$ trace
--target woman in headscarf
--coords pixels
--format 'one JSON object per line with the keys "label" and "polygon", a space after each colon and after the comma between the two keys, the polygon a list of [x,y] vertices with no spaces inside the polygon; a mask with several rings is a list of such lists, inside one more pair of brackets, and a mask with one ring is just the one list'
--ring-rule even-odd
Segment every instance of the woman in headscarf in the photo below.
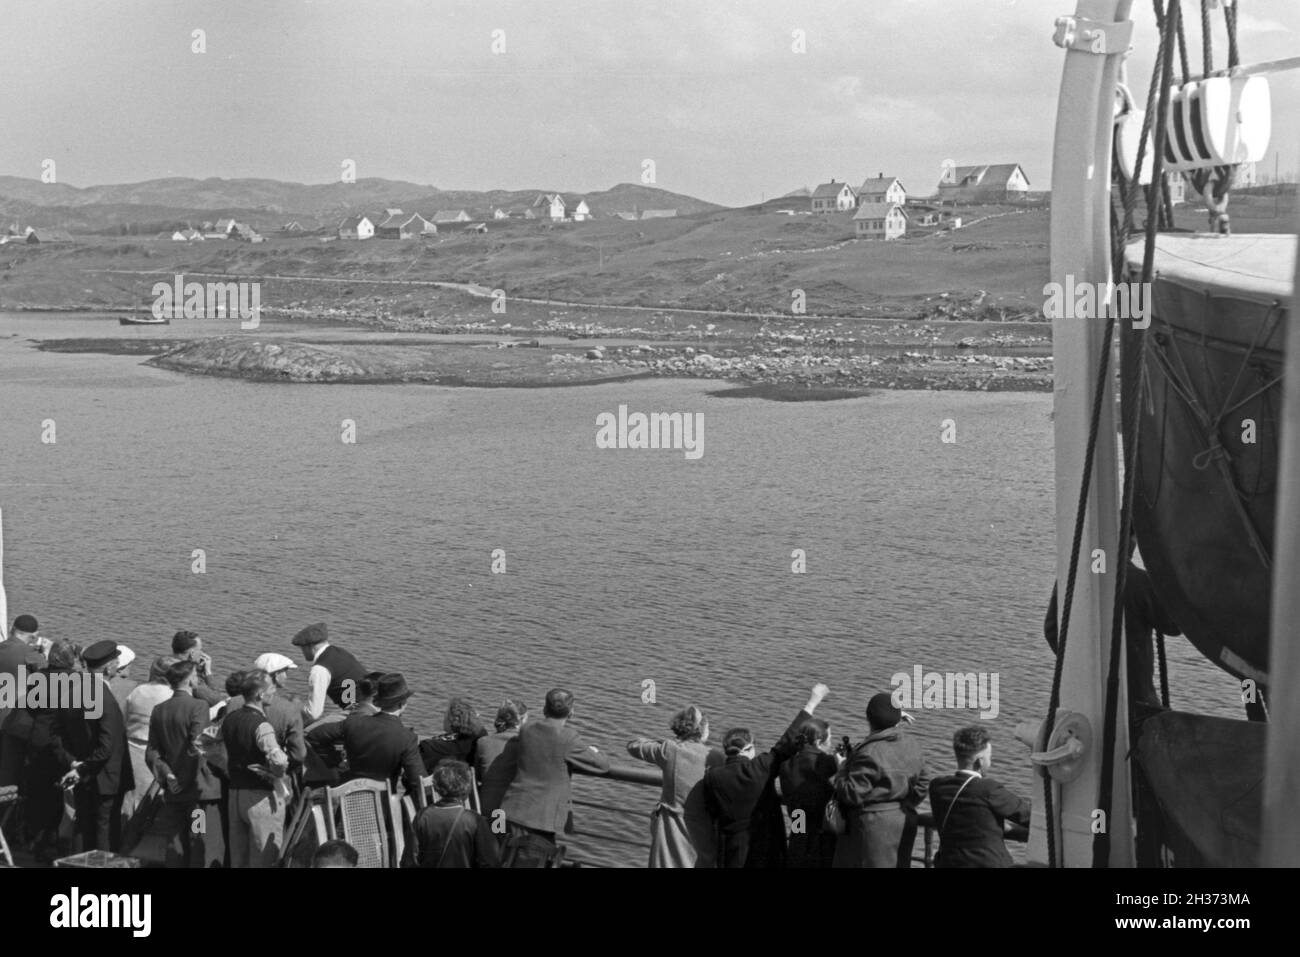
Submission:
{"label": "woman in headscarf", "polygon": [[651,843],[649,867],[681,868],[714,866],[716,852],[712,826],[704,800],[702,782],[706,768],[722,763],[722,754],[706,746],[709,730],[708,720],[699,708],[692,706],[677,712],[669,725],[675,739],[665,740],[636,739],[627,745],[628,752],[635,757],[658,766],[663,770],[663,785],[659,802],[651,813]]}

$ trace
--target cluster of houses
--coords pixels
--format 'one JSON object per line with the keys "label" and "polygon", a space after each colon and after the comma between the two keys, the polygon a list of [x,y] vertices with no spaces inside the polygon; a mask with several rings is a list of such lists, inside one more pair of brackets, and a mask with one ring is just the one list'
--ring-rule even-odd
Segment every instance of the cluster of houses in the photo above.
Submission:
{"label": "cluster of houses", "polygon": [[21,226],[14,223],[0,232],[0,245],[11,243],[17,243],[34,245],[39,244],[60,244],[73,242],[71,235],[63,230],[45,227]]}
{"label": "cluster of houses", "polygon": [[[936,225],[942,215],[931,209],[909,211],[907,191],[899,179],[882,174],[866,179],[857,189],[846,182],[834,181],[818,185],[810,194],[811,213],[824,215],[852,211],[855,234],[859,238],[891,240],[905,237],[909,225],[928,226]],[[964,204],[1013,202],[1025,199],[1029,190],[1029,181],[1018,163],[975,166],[946,166],[936,196],[930,202],[938,206]],[[953,226],[960,226],[960,219],[951,216]]]}
{"label": "cluster of houses", "polygon": [[[414,239],[435,235],[441,231],[486,232],[488,222],[515,221],[531,221],[555,223],[591,221],[595,216],[583,197],[560,193],[541,193],[531,203],[483,210],[450,209],[438,211],[430,218],[396,208],[386,209],[382,215],[354,214],[341,221],[335,231],[337,238],[359,240],[375,238],[386,239]],[[613,213],[609,216],[627,220],[639,220],[676,217],[676,209],[649,209]],[[296,221],[282,226],[281,233],[290,234],[303,229]]]}
{"label": "cluster of houses", "polygon": [[179,242],[192,242],[210,240],[232,240],[253,243],[260,243],[265,241],[264,237],[248,224],[240,223],[230,217],[213,222],[204,221],[199,228],[190,227],[169,233],[164,232],[157,235],[156,239],[168,239]]}

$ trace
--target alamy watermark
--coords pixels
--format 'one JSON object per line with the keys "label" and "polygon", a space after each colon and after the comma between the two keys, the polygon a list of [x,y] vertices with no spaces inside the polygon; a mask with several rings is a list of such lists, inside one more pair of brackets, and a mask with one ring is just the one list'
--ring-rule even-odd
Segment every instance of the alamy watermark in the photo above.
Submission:
{"label": "alamy watermark", "polygon": [[0,711],[23,709],[67,709],[84,711],[86,718],[97,719],[103,715],[104,683],[98,674],[87,672],[64,672],[28,671],[25,665],[19,665],[16,674],[0,673]]}
{"label": "alamy watermark", "polygon": [[1065,283],[1049,282],[1043,287],[1044,303],[1043,312],[1047,319],[1082,319],[1113,318],[1133,322],[1133,329],[1146,329],[1150,324],[1152,312],[1152,283],[1076,282],[1073,275],[1067,275]]}
{"label": "alamy watermark", "polygon": [[619,405],[617,414],[604,411],[596,416],[597,427],[596,446],[602,449],[681,449],[687,459],[699,459],[704,453],[704,416],[703,412],[663,413],[627,412],[627,405]]}
{"label": "alamy watermark", "polygon": [[997,717],[999,710],[999,673],[974,672],[954,673],[926,672],[921,665],[915,665],[911,673],[899,672],[891,676],[892,704],[903,710],[926,709],[979,709],[981,720],[991,720]]}
{"label": "alamy watermark", "polygon": [[242,330],[257,329],[260,323],[260,282],[185,282],[183,274],[177,274],[172,283],[161,281],[155,283],[151,291],[154,298],[152,312],[153,318],[217,319],[240,318]]}

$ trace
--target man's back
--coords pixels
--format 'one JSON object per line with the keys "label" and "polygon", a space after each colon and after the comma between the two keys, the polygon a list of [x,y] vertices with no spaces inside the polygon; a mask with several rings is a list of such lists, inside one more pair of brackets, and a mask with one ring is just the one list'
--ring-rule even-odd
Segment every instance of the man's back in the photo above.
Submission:
{"label": "man's back", "polygon": [[351,776],[395,783],[402,777],[409,791],[417,792],[423,768],[420,760],[415,732],[404,726],[397,715],[381,713],[373,715],[357,714],[346,719],[339,729],[345,747]]}
{"label": "man's back", "polygon": [[414,840],[408,847],[403,866],[429,868],[486,868],[499,866],[499,849],[487,820],[473,811],[466,809],[458,803],[441,802],[421,810],[413,825]]}
{"label": "man's back", "polygon": [[1012,866],[1012,860],[1005,846],[1002,821],[1009,820],[1027,827],[1030,816],[1030,802],[1017,796],[995,780],[963,772],[935,779],[930,785],[929,792],[934,819],[939,829],[940,850],[936,867],[973,867],[988,868]]}
{"label": "man's back", "polygon": [[522,728],[518,736],[516,772],[501,805],[509,821],[535,830],[556,833],[562,830],[569,811],[570,793],[569,769],[570,763],[597,771],[608,770],[609,762],[607,757],[580,743],[577,731],[560,719],[546,717],[538,721],[531,721]]}
{"label": "man's back", "polygon": [[177,794],[166,793],[167,800],[179,802],[220,798],[220,784],[201,756],[195,752],[194,743],[208,723],[209,706],[187,693],[181,693],[157,704],[150,717],[148,757],[162,760],[176,777],[181,789]]}

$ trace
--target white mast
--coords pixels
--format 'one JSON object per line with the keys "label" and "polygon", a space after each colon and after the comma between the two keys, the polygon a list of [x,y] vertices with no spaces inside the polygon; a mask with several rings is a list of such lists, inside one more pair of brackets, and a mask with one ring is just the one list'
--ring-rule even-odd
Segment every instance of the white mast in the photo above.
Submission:
{"label": "white mast", "polygon": [[[1029,853],[1031,862],[1048,863],[1046,826],[1054,827],[1057,866],[1091,867],[1095,817],[1102,765],[1101,747],[1116,571],[1127,557],[1117,554],[1118,520],[1117,455],[1113,361],[1107,371],[1063,671],[1056,733],[1047,750],[1063,745],[1072,726],[1082,747],[1068,780],[1054,783],[1054,821],[1046,822],[1041,782],[1037,778]],[[1078,0],[1075,17],[1058,19],[1056,42],[1067,49],[1057,116],[1051,192],[1050,280],[1059,284],[1108,283],[1111,278],[1110,219],[1111,155],[1116,87],[1131,35],[1130,0]],[[1058,608],[1063,615],[1072,541],[1104,331],[1104,319],[1054,319],[1055,391],[1054,407]],[[1110,867],[1134,866],[1126,707],[1122,691],[1126,686],[1122,660],[1111,813],[1105,827],[1112,836]],[[1092,572],[1097,551],[1104,555],[1105,574]],[[1067,712],[1084,719],[1064,722]]]}

